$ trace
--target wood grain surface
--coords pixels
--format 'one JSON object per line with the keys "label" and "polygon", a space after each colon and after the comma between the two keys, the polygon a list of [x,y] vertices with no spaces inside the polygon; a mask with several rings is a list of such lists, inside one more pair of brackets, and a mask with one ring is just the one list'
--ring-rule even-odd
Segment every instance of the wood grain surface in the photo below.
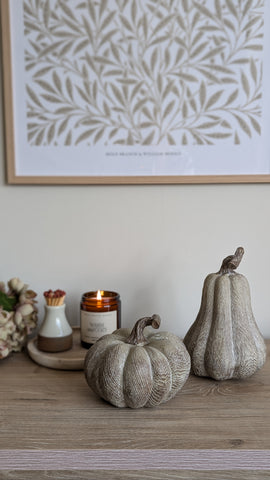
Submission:
{"label": "wood grain surface", "polygon": [[92,470],[84,471],[69,470],[61,471],[43,471],[39,470],[35,471],[24,470],[22,471],[0,471],[0,480],[50,480],[54,479],[63,480],[268,480],[270,477],[270,471],[223,471],[219,470],[215,471],[200,471],[196,470],[190,471],[159,471],[153,470],[143,471],[129,471],[113,472],[101,470],[97,472]]}
{"label": "wood grain surface", "polygon": [[[258,373],[248,379],[240,381],[232,380],[220,382],[209,379],[191,376],[176,397],[165,404],[153,409],[119,409],[99,399],[88,387],[82,371],[61,371],[44,368],[36,364],[24,353],[14,354],[0,362],[1,387],[0,434],[0,450],[79,450],[138,449],[207,450],[207,449],[236,451],[270,451],[270,373],[269,350],[270,345],[268,340],[268,356],[266,364]],[[196,477],[194,471],[193,477],[187,476],[182,469],[181,477],[174,472],[155,472],[154,464],[152,469],[148,469],[147,475],[136,471],[125,476],[123,472],[116,477],[106,475],[102,476],[100,471],[91,477],[89,470],[87,478],[210,478],[216,478],[213,472],[206,477]],[[239,469],[227,478],[251,478],[251,471],[242,473]],[[6,470],[1,478],[24,478]],[[269,473],[262,474],[263,464],[254,478],[268,478]],[[224,465],[220,468],[227,471],[229,467]],[[62,477],[67,478],[66,470]],[[47,476],[46,478],[63,478]]]}
{"label": "wood grain surface", "polygon": [[[154,469],[159,470],[169,469],[170,470],[192,470],[197,469],[203,471],[211,471],[222,467],[223,470],[270,470],[270,450],[230,450],[198,449],[194,450],[186,449],[142,449],[119,449],[47,450],[4,449],[0,451],[0,460],[1,468],[5,470],[11,467],[15,470],[23,470],[27,468],[29,470],[65,470],[69,469],[71,464],[73,469],[82,471],[87,470],[107,470],[111,471],[134,470],[142,471]],[[29,458],[31,461],[29,465]]]}

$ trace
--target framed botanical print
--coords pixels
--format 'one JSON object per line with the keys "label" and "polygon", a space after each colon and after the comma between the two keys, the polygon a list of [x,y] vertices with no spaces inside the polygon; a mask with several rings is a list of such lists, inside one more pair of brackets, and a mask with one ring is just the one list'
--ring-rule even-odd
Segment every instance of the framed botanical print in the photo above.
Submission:
{"label": "framed botanical print", "polygon": [[270,2],[259,0],[1,0],[4,79],[7,170],[9,183],[97,183],[193,183],[270,182],[270,102],[269,95],[270,69]]}

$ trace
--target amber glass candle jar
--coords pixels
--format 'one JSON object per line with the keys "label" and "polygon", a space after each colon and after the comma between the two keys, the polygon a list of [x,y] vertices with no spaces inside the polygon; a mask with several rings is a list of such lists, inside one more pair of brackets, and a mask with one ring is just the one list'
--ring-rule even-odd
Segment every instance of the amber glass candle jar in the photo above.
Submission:
{"label": "amber glass candle jar", "polygon": [[121,303],[119,294],[111,291],[95,291],[82,294],[81,305],[80,325],[81,327],[81,343],[83,347],[88,348],[92,345],[102,336],[106,334],[110,334],[121,326]]}

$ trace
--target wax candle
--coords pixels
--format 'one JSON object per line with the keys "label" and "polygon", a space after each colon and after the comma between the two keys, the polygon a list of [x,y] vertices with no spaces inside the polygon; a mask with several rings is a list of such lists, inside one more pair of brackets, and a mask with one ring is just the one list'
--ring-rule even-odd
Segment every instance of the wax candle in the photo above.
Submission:
{"label": "wax candle", "polygon": [[99,290],[97,291],[87,292],[82,295],[81,304],[81,316],[80,320],[81,332],[81,343],[83,347],[88,348],[96,342],[103,335],[112,333],[115,330],[121,326],[121,303],[119,294],[115,292]]}

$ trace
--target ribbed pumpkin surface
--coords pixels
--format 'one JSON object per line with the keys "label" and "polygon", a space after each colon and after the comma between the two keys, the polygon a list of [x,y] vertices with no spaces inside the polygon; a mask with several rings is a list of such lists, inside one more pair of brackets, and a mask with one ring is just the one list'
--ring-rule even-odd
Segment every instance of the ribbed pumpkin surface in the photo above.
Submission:
{"label": "ribbed pumpkin surface", "polygon": [[266,358],[266,351],[264,339],[260,333],[254,318],[251,305],[250,292],[248,281],[244,276],[235,272],[227,273],[214,273],[207,276],[204,283],[200,310],[195,321],[184,338],[184,342],[191,356],[192,372],[199,376],[209,376],[217,380],[249,377],[262,367]]}
{"label": "ribbed pumpkin surface", "polygon": [[88,383],[95,393],[107,401],[118,407],[128,407],[132,408],[153,407],[169,400],[179,391],[186,381],[190,371],[190,357],[182,341],[175,335],[168,332],[152,333],[145,333],[146,345],[133,345],[126,342],[131,333],[130,329],[121,328],[110,335],[106,335],[97,341],[88,351],[85,361],[85,375]]}

